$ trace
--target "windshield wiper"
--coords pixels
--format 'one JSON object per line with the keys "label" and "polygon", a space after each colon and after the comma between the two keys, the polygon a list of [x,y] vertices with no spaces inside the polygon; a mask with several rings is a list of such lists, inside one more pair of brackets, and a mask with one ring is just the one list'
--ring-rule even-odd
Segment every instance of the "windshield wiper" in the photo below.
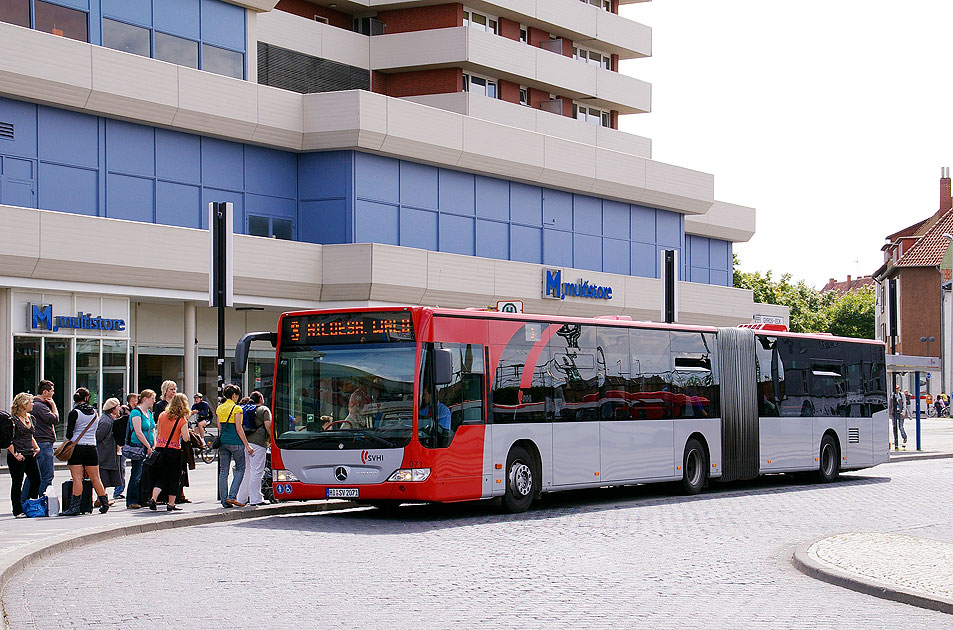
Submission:
{"label": "windshield wiper", "polygon": [[376,435],[362,431],[358,433],[358,437],[371,439],[376,441],[381,444],[385,445],[387,447],[392,448],[396,447],[396,444],[386,439]]}

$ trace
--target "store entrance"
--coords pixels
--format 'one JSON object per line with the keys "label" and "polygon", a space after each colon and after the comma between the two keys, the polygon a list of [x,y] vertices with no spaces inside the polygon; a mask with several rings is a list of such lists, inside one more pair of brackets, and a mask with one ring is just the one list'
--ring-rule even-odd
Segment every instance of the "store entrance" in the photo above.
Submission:
{"label": "store entrance", "polygon": [[69,375],[72,339],[14,336],[13,393],[28,392],[36,394],[40,380],[50,380],[54,385],[54,401],[60,414],[60,422],[56,430],[58,440],[62,438],[65,430],[66,420],[72,401],[70,396],[72,384]]}

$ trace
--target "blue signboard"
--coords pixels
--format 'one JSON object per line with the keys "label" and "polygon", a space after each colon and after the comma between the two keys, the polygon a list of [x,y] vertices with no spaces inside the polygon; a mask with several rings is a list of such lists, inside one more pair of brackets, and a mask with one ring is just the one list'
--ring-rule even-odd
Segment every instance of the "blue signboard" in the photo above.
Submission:
{"label": "blue signboard", "polygon": [[29,323],[32,330],[47,330],[54,333],[62,329],[114,331],[124,331],[126,327],[126,320],[106,318],[99,316],[94,317],[91,313],[78,312],[76,316],[54,316],[52,304],[40,305],[30,304]]}
{"label": "blue signboard", "polygon": [[580,278],[577,282],[562,282],[562,270],[545,269],[544,274],[544,286],[543,297],[563,300],[567,297],[575,297],[602,300],[612,300],[612,288],[607,286],[600,286]]}

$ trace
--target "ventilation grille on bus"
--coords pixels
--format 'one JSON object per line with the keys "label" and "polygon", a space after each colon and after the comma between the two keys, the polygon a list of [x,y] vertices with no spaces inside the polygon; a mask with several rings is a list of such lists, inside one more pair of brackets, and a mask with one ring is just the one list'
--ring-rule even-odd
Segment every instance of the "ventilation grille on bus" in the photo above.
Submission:
{"label": "ventilation grille on bus", "polygon": [[848,428],[848,443],[855,444],[860,444],[860,428]]}
{"label": "ventilation grille on bus", "polygon": [[0,139],[5,140],[14,140],[14,127],[13,123],[9,123],[0,121]]}

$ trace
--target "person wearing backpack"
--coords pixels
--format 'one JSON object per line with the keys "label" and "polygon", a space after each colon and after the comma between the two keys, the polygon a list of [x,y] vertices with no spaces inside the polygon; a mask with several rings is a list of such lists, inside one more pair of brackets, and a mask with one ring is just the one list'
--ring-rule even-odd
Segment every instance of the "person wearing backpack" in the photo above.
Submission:
{"label": "person wearing backpack", "polygon": [[20,393],[15,396],[11,410],[12,417],[2,414],[11,421],[11,429],[7,446],[7,464],[11,479],[11,500],[14,517],[19,518],[24,516],[21,497],[24,473],[30,481],[29,499],[39,498],[37,491],[40,486],[40,475],[35,456],[41,451],[34,437],[35,421],[30,412],[33,408],[33,396],[28,393]]}
{"label": "person wearing backpack", "polygon": [[253,391],[250,396],[250,404],[243,406],[243,426],[251,451],[245,453],[245,474],[236,498],[238,502],[254,507],[262,504],[263,498],[261,491],[261,486],[266,460],[267,449],[271,442],[272,419],[271,413],[268,407],[264,405],[263,397],[259,391]]}

